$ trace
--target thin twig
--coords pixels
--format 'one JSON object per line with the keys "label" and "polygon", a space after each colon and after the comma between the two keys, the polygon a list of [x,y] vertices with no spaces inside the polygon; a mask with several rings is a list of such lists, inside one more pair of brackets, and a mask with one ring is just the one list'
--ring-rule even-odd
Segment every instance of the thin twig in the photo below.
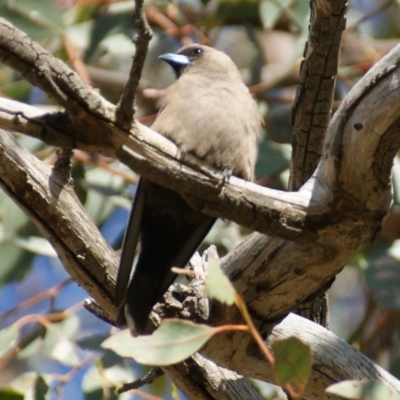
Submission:
{"label": "thin twig", "polygon": [[162,369],[158,367],[153,367],[147,374],[141,378],[138,379],[133,382],[127,383],[120,387],[117,391],[118,395],[128,391],[140,388],[146,384],[150,384],[154,382],[157,378],[163,375],[164,373]]}
{"label": "thin twig", "polygon": [[72,280],[69,278],[53,286],[48,289],[33,296],[9,310],[3,313],[0,313],[0,320],[4,320],[5,318],[10,316],[15,313],[20,312],[29,308],[45,300],[53,298],[67,285],[71,283]]}
{"label": "thin twig", "polygon": [[132,17],[132,22],[137,31],[137,35],[134,39],[136,49],[128,79],[125,85],[123,93],[117,106],[116,113],[117,124],[124,129],[129,129],[132,123],[135,111],[135,100],[136,94],[148,49],[149,42],[152,36],[152,32],[146,18],[144,8],[144,0],[135,0],[135,11]]}

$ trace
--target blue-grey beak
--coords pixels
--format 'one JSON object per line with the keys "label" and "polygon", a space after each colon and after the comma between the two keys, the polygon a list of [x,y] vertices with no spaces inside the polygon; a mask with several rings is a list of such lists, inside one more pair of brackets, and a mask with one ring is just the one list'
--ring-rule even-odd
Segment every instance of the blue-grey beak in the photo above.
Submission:
{"label": "blue-grey beak", "polygon": [[158,58],[166,62],[172,66],[176,66],[181,68],[186,66],[190,64],[190,61],[188,57],[184,55],[173,53],[168,53],[166,54],[160,55]]}
{"label": "blue-grey beak", "polygon": [[158,58],[168,63],[173,69],[178,79],[183,69],[190,64],[190,60],[187,56],[180,54],[172,53],[169,53],[161,55]]}

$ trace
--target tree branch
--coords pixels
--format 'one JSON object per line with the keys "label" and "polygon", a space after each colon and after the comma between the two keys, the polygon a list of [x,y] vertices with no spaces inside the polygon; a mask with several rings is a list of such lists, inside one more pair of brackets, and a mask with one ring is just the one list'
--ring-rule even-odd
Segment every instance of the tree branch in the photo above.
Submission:
{"label": "tree branch", "polygon": [[[297,93],[292,109],[291,122],[293,126],[292,153],[290,168],[289,190],[298,190],[311,176],[320,160],[322,152],[322,145],[331,116],[332,104],[335,86],[342,33],[345,28],[346,22],[345,12],[347,7],[347,0],[336,1],[332,0],[310,1],[311,10],[308,40],[305,47],[304,54],[305,59],[301,62],[300,75],[300,82],[297,88]],[[322,293],[310,301],[302,304],[296,311],[301,315],[311,319],[315,322],[329,324],[326,314],[328,310],[328,300],[326,294]]]}
{"label": "tree branch", "polygon": [[311,14],[308,40],[304,52],[305,59],[301,62],[300,75],[300,82],[292,109],[291,121],[293,126],[292,155],[290,170],[290,190],[297,190],[308,180],[315,169],[321,157],[323,140],[330,120],[342,34],[346,24],[345,14],[347,6],[347,0],[315,0],[311,3]]}
{"label": "tree branch", "polygon": [[[231,177],[228,184],[223,183],[223,174],[210,167],[190,154],[182,154],[173,143],[143,125],[137,124],[135,135],[128,136],[116,126],[108,125],[108,136],[113,135],[113,142],[87,128],[82,136],[70,123],[63,123],[67,119],[65,114],[44,112],[10,100],[0,99],[0,125],[5,128],[21,132],[42,140],[47,144],[62,147],[70,147],[88,151],[96,151],[102,155],[119,158],[134,170],[158,183],[182,193],[192,206],[211,215],[232,220],[259,231],[293,239],[300,235],[310,200],[308,193],[288,193],[262,187],[235,177]],[[104,124],[100,119],[99,124]],[[92,142],[87,142],[92,138]]]}
{"label": "tree branch", "polygon": [[291,336],[298,337],[311,348],[314,358],[314,362],[312,371],[312,375],[307,385],[305,397],[309,400],[320,400],[337,399],[338,397],[321,392],[321,388],[325,388],[334,383],[349,379],[364,379],[381,382],[388,386],[393,393],[400,393],[400,382],[389,373],[382,368],[378,366],[350,345],[325,328],[324,328],[294,314],[290,314],[282,323],[275,327],[268,339],[269,346],[274,340],[287,338]]}
{"label": "tree branch", "polygon": [[142,72],[147,53],[148,45],[152,36],[152,32],[146,18],[144,7],[144,0],[135,0],[135,11],[132,17],[133,24],[136,29],[138,34],[134,39],[136,46],[136,50],[128,79],[125,85],[124,90],[116,110],[116,116],[118,125],[125,129],[129,129],[133,121],[133,117],[135,112],[135,98]]}

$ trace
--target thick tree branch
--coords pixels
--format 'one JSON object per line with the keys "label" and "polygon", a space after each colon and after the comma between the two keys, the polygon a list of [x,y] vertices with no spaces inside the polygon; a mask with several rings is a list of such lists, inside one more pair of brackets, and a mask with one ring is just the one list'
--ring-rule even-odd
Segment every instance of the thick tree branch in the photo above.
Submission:
{"label": "thick tree branch", "polygon": [[[184,387],[183,392],[187,398],[197,399],[209,399],[240,400],[244,399],[261,400],[263,398],[249,381],[233,371],[218,366],[214,363],[199,354],[195,354],[191,358],[180,364],[163,368],[166,373],[177,385],[180,389]],[[190,387],[186,382],[190,381]]]}
{"label": "thick tree branch", "polygon": [[330,120],[333,96],[335,86],[342,33],[345,28],[346,22],[345,12],[347,7],[347,0],[312,0],[311,5],[311,21],[309,29],[309,36],[304,53],[305,58],[302,62],[300,70],[300,83],[297,89],[296,98],[293,105],[291,118],[293,127],[292,156],[290,170],[291,174],[290,181],[290,190],[297,190],[308,180],[315,169],[321,157],[323,140]]}
{"label": "thick tree branch", "polygon": [[[189,154],[182,154],[173,143],[142,125],[138,124],[134,136],[125,136],[125,133],[115,126],[109,126],[109,133],[114,133],[114,140],[110,141],[87,129],[82,136],[70,123],[64,123],[67,115],[58,113],[47,113],[19,103],[0,98],[0,126],[24,133],[42,140],[47,144],[63,147],[71,147],[89,151],[95,151],[106,156],[118,157],[133,169],[158,183],[182,193],[193,206],[211,215],[232,220],[259,231],[288,238],[294,238],[300,235],[306,211],[310,206],[308,193],[287,193],[259,186],[234,177],[230,178],[229,184],[224,184],[222,173],[211,168]],[[92,134],[93,140],[92,144],[87,141]],[[99,124],[103,123],[100,119]]]}
{"label": "thick tree branch", "polygon": [[400,382],[388,372],[375,364],[365,356],[347,343],[328,330],[294,314],[290,314],[284,321],[273,329],[272,333],[268,339],[269,346],[275,340],[294,336],[299,338],[311,348],[314,356],[314,363],[311,377],[306,390],[307,394],[306,398],[311,400],[334,399],[338,399],[338,397],[321,392],[321,388],[325,388],[333,383],[342,381],[348,379],[364,379],[382,382],[390,388],[393,393],[400,393]]}
{"label": "thick tree branch", "polygon": [[[309,33],[300,70],[300,83],[297,88],[297,93],[292,109],[291,122],[293,126],[292,155],[290,166],[289,190],[298,190],[310,177],[316,168],[322,153],[322,145],[330,119],[336,79],[342,32],[345,28],[346,22],[345,12],[347,7],[347,0],[315,0],[310,2],[311,9]],[[322,293],[310,301],[302,304],[297,310],[299,314],[319,323],[329,324],[326,314],[328,310],[328,302],[326,294]]]}

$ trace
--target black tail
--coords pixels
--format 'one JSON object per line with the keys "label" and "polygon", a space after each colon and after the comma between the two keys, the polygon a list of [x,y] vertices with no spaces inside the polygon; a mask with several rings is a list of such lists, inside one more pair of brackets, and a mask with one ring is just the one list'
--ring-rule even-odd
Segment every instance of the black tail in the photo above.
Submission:
{"label": "black tail", "polygon": [[182,215],[175,215],[161,214],[150,207],[144,206],[141,218],[141,237],[142,249],[126,296],[127,312],[132,317],[137,334],[143,333],[148,317],[153,307],[161,298],[176,277],[171,271],[171,267],[184,267],[209,231],[216,219],[190,209],[190,217],[187,212],[187,204]]}

